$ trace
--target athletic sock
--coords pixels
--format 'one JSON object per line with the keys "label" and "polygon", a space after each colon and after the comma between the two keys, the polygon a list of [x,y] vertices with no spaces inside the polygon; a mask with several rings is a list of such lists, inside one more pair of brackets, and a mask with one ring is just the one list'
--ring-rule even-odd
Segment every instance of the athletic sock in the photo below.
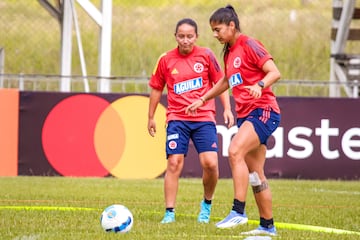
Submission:
{"label": "athletic sock", "polygon": [[166,211],[173,212],[174,212],[174,208],[166,208]]}
{"label": "athletic sock", "polygon": [[210,205],[212,202],[212,200],[207,200],[205,197],[204,200],[205,203]]}
{"label": "athletic sock", "polygon": [[232,210],[238,212],[236,213],[244,214],[245,204],[245,202],[242,202],[236,199],[234,199],[233,202]]}
{"label": "athletic sock", "polygon": [[262,227],[270,229],[271,228],[275,225],[274,224],[273,218],[269,219],[266,219],[261,217],[260,220],[260,224]]}

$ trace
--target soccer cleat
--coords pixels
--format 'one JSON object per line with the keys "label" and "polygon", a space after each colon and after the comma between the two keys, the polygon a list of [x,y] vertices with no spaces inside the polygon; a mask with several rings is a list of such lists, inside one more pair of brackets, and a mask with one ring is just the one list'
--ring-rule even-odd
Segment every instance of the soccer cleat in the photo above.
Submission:
{"label": "soccer cleat", "polygon": [[267,228],[260,226],[258,228],[247,232],[243,232],[240,234],[245,235],[265,235],[276,236],[277,234],[277,232],[275,226],[271,227],[272,228]]}
{"label": "soccer cleat", "polygon": [[175,222],[175,212],[170,211],[166,211],[164,217],[161,222],[163,224],[165,224]]}
{"label": "soccer cleat", "polygon": [[203,199],[200,204],[200,212],[198,216],[198,222],[201,223],[209,223],[210,219],[211,210],[211,206],[213,205],[205,203]]}
{"label": "soccer cleat", "polygon": [[216,227],[221,228],[229,228],[244,224],[248,222],[248,219],[245,213],[243,214],[237,213],[236,211],[232,210],[228,216],[224,219],[216,224]]}

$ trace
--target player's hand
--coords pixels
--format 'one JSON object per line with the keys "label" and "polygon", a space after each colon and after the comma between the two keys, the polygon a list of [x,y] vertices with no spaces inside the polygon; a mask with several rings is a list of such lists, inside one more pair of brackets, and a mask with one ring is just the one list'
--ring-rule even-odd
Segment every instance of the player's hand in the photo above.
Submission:
{"label": "player's hand", "polygon": [[197,107],[198,108],[203,105],[203,101],[199,99],[200,100],[197,100],[187,107],[186,106],[185,113],[189,115],[194,115],[192,116],[196,115],[197,111]]}
{"label": "player's hand", "polygon": [[156,132],[156,123],[154,119],[149,119],[148,122],[148,128],[147,126],[149,134],[153,137],[155,136]]}
{"label": "player's hand", "polygon": [[233,126],[234,124],[234,117],[231,110],[227,109],[226,111],[225,109],[223,114],[225,125],[226,123],[228,128],[229,128]]}
{"label": "player's hand", "polygon": [[260,98],[262,95],[262,88],[257,84],[255,84],[250,86],[246,86],[243,88],[248,89],[250,95],[255,98]]}

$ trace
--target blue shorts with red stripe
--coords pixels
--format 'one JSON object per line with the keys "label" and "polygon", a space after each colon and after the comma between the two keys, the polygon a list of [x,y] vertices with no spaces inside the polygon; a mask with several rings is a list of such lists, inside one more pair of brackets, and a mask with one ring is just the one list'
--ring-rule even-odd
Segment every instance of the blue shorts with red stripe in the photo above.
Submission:
{"label": "blue shorts with red stripe", "polygon": [[268,109],[263,109],[259,108],[254,110],[246,117],[237,119],[237,126],[240,127],[244,121],[250,121],[253,125],[258,136],[261,144],[265,144],[266,145],[267,140],[276,129],[279,126],[281,118],[281,115],[275,112],[270,108]]}
{"label": "blue shorts with red stripe", "polygon": [[167,126],[166,151],[167,156],[173,154],[187,154],[190,140],[191,139],[198,153],[209,151],[218,151],[218,140],[216,128],[214,122],[204,122],[184,121],[172,120],[174,121],[169,121]]}

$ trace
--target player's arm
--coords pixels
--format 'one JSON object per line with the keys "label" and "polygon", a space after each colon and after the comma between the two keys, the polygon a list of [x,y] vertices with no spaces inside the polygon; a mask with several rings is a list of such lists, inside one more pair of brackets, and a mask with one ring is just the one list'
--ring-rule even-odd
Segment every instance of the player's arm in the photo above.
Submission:
{"label": "player's arm", "polygon": [[231,106],[230,102],[229,91],[225,90],[224,92],[219,95],[219,97],[224,109],[223,115],[225,124],[227,124],[228,128],[232,127],[234,124],[234,117],[231,110]]}
{"label": "player's arm", "polygon": [[163,89],[166,83],[163,74],[165,66],[166,66],[164,58],[166,55],[166,53],[163,53],[158,59],[153,71],[153,73],[149,83],[149,85],[151,88],[149,103],[148,112],[148,126],[147,126],[149,134],[153,137],[155,136],[156,130],[156,123],[154,118],[157,106],[159,104],[162,94]]}
{"label": "player's arm", "polygon": [[205,102],[221,94],[226,90],[229,88],[229,84],[226,78],[227,77],[224,77],[216,83],[209,91],[198,100],[193,103],[186,108],[185,111],[188,114],[192,115],[196,114],[196,109],[203,105]]}
{"label": "player's arm", "polygon": [[266,74],[262,81],[264,82],[264,88],[271,86],[279,80],[281,76],[280,72],[272,59],[270,59],[266,61],[263,66],[262,69]]}
{"label": "player's arm", "polygon": [[280,79],[281,75],[277,67],[272,59],[269,59],[263,64],[262,69],[266,74],[263,79],[259,80],[259,82],[254,84],[254,85],[244,87],[249,90],[249,94],[255,98],[260,98],[262,94],[262,90],[265,88],[269,87]]}
{"label": "player's arm", "polygon": [[149,134],[153,137],[155,136],[156,130],[156,123],[154,117],[158,103],[159,103],[162,95],[162,90],[152,89],[150,93],[149,107],[148,110],[148,126],[147,126]]}

